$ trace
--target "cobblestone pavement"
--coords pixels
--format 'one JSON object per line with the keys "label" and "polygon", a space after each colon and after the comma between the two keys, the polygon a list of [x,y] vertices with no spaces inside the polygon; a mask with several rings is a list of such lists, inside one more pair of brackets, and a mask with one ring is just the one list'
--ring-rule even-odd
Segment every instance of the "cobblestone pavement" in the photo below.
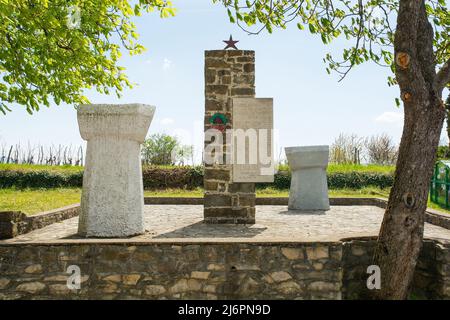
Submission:
{"label": "cobblestone pavement", "polygon": [[[297,242],[328,241],[337,241],[343,238],[369,236],[377,236],[382,219],[384,210],[373,206],[334,206],[327,212],[302,212],[287,210],[287,206],[257,206],[256,213],[256,225],[215,225],[203,223],[203,205],[147,205],[144,212],[146,233],[132,238],[115,240],[111,239],[81,239],[76,235],[78,220],[78,216],[31,232],[13,239],[0,241],[2,243],[57,242],[76,241],[91,242],[112,241],[117,242],[166,241],[206,241],[261,242],[293,241]],[[450,230],[426,223],[425,232],[425,237],[450,241]]]}

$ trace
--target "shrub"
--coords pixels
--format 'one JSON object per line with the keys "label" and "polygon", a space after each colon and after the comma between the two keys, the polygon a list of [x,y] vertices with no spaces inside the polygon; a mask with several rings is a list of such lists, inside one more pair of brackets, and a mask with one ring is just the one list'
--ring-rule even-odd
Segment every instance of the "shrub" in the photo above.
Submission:
{"label": "shrub", "polygon": [[393,174],[377,173],[352,172],[348,173],[332,173],[327,176],[328,181],[328,185],[330,189],[343,189],[341,188],[359,189],[371,186],[381,188],[386,188],[392,186],[393,182]]}
{"label": "shrub", "polygon": [[450,148],[448,146],[442,145],[440,146],[438,146],[437,153],[436,158],[437,156],[437,160],[449,159],[450,157]]}
{"label": "shrub", "polygon": [[68,187],[82,187],[82,178],[83,172],[68,172],[70,173],[53,172],[42,170],[31,171],[9,170],[0,170],[0,188],[8,188],[12,187],[21,188],[45,188]]}
{"label": "shrub", "polygon": [[201,167],[183,167],[161,168],[156,166],[154,167],[143,167],[143,184],[145,189],[156,189],[175,188],[192,189],[203,186],[203,171]]}

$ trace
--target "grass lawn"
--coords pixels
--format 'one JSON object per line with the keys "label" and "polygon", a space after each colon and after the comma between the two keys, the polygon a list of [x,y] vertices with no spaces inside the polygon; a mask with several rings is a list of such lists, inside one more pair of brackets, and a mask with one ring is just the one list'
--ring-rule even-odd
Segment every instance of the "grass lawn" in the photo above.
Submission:
{"label": "grass lawn", "polygon": [[11,189],[0,189],[0,211],[21,211],[28,214],[32,214],[58,208],[80,202],[81,189],[77,188],[59,188],[57,189],[25,189],[21,190]]}
{"label": "grass lawn", "polygon": [[[29,214],[33,214],[77,203],[80,201],[81,192],[80,188],[35,189],[25,189],[21,190],[10,188],[12,189],[0,189],[0,211],[21,211]],[[388,198],[389,189],[366,188],[358,190],[346,189],[330,190],[329,197],[373,197]],[[203,194],[203,189],[199,188],[194,190],[173,189],[163,190],[145,190],[144,195],[148,197],[201,197]],[[278,190],[270,188],[265,188],[256,191],[258,197],[288,197],[290,191],[286,190]],[[450,211],[442,208],[435,204],[429,202],[428,207],[449,213]]]}
{"label": "grass lawn", "polygon": [[[329,164],[327,168],[327,173],[336,173],[359,172],[382,173],[393,173],[395,169],[395,166],[379,165],[370,164],[366,165],[362,164],[358,165],[352,164]],[[279,165],[278,170],[289,170],[289,165]]]}
{"label": "grass lawn", "polygon": [[329,164],[327,168],[327,172],[329,173],[340,172],[359,172],[382,173],[393,173],[395,169],[395,166],[377,165],[372,164],[366,165],[338,164]]}
{"label": "grass lawn", "polygon": [[[365,188],[356,190],[350,189],[341,189],[329,190],[329,196],[332,197],[378,197],[387,198],[389,193],[389,189],[369,188]],[[264,189],[256,190],[257,196],[260,197],[289,197],[289,190],[279,190],[271,188],[266,188]]]}
{"label": "grass lawn", "polygon": [[83,166],[77,166],[63,165],[59,166],[41,165],[16,164],[0,164],[0,170],[28,171],[32,171],[43,170],[51,172],[64,172],[73,173],[78,172],[83,170]]}

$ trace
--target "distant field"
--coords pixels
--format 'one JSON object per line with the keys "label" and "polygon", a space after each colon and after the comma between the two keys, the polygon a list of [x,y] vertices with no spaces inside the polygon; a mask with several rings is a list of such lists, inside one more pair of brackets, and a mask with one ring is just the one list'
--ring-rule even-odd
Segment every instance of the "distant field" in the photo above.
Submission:
{"label": "distant field", "polygon": [[[391,173],[395,170],[395,166],[368,165],[334,164],[329,164],[327,171],[330,173],[341,172],[343,173],[348,172],[360,172],[383,173]],[[43,170],[55,172],[78,172],[83,170],[83,166],[72,166],[68,165],[64,166],[37,165],[17,164],[0,164],[0,170],[20,170],[24,171]],[[166,166],[156,166],[164,169],[177,168],[177,166],[164,165]],[[278,170],[289,170],[289,167],[286,165],[280,165]]]}
{"label": "distant field", "polygon": [[62,166],[40,165],[17,164],[0,164],[0,170],[7,170],[28,171],[32,171],[43,170],[53,172],[78,172],[83,170],[83,166],[74,166],[66,165]]}
{"label": "distant field", "polygon": [[[0,170],[8,170],[31,171],[41,171],[62,172],[78,172],[83,171],[84,167],[82,166],[60,165],[61,166],[53,165],[40,165],[18,164],[0,164]],[[160,166],[150,166],[152,167],[156,167],[164,169],[179,168],[181,166],[162,165]]]}
{"label": "distant field", "polygon": [[[359,172],[382,173],[393,173],[395,169],[395,166],[387,166],[368,164],[370,165],[359,164],[361,165],[347,164],[329,164],[327,170],[328,173],[336,173]],[[278,170],[289,170],[288,165],[280,165]]]}
{"label": "distant field", "polygon": [[370,165],[356,165],[336,164],[329,164],[327,171],[327,172],[331,173],[338,172],[362,172],[383,173],[393,173],[395,169],[395,166]]}

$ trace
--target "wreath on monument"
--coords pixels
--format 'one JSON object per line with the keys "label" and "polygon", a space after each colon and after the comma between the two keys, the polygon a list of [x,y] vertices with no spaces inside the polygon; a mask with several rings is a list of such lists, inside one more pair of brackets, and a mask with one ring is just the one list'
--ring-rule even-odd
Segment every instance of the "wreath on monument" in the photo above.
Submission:
{"label": "wreath on monument", "polygon": [[214,113],[209,120],[210,124],[212,124],[212,128],[215,129],[216,129],[222,132],[224,131],[228,122],[228,120],[224,114],[220,113]]}

